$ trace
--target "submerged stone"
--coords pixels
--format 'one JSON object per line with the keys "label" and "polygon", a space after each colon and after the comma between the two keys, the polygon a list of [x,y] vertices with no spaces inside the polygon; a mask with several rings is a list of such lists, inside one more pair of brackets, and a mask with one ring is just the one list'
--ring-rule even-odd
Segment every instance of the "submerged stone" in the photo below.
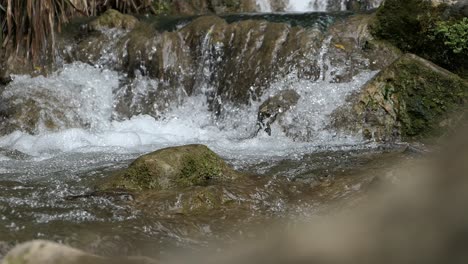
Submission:
{"label": "submerged stone", "polygon": [[194,186],[206,186],[218,182],[228,181],[237,178],[237,173],[225,163],[225,161],[207,147],[203,145],[185,145],[187,146],[172,147],[163,149],[141,156],[136,160],[125,170],[113,176],[104,183],[101,189],[151,190],[165,190],[177,188],[182,188]]}
{"label": "submerged stone", "polygon": [[468,93],[468,82],[456,75],[430,62],[412,54],[406,54],[376,76],[363,87],[359,93],[350,97],[350,104],[340,108],[334,112],[334,126],[339,129],[361,133],[367,138],[381,141],[402,138],[422,138],[438,134],[454,126],[457,122],[466,112],[466,104]]}

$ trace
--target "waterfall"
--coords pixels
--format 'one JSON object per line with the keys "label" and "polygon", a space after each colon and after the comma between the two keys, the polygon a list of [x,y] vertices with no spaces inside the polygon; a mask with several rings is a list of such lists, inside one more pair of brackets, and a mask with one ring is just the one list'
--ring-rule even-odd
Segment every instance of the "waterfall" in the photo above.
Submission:
{"label": "waterfall", "polygon": [[287,11],[296,12],[317,11],[326,11],[327,9],[329,0],[289,0],[289,3],[287,7]]}
{"label": "waterfall", "polygon": [[257,10],[260,12],[271,12],[272,10],[272,8],[269,0],[256,0]]}
{"label": "waterfall", "polygon": [[[67,64],[55,73],[45,77],[16,76],[14,81],[0,93],[0,103],[7,102],[12,118],[0,124],[0,148],[16,149],[34,155],[56,152],[100,150],[114,147],[121,151],[140,151],[147,148],[156,149],[164,146],[194,143],[203,143],[226,155],[284,155],[298,151],[311,152],[319,146],[339,146],[361,144],[363,139],[349,135],[337,135],[330,126],[332,112],[343,104],[348,95],[359,88],[376,73],[367,70],[365,58],[352,57],[360,63],[355,65],[332,41],[334,32],[321,28],[318,22],[328,21],[329,14],[312,14],[318,25],[303,28],[280,23],[247,19],[233,23],[227,23],[219,18],[203,17],[174,32],[156,32],[147,38],[139,37],[140,47],[128,49],[127,43],[132,41],[121,36],[118,42],[122,45],[106,46],[92,66],[81,63]],[[299,97],[297,104],[293,106],[273,124],[271,135],[255,134],[260,105],[285,90],[293,90]],[[134,64],[116,67],[119,63],[126,64],[127,58],[135,58]],[[313,19],[307,14],[294,14],[302,18]],[[302,1],[302,8],[311,2]]]}
{"label": "waterfall", "polygon": [[256,0],[257,8],[258,12],[269,12],[276,11],[283,12],[281,11],[292,12],[315,12],[338,11],[343,11],[347,10],[347,3],[351,1],[356,1],[363,5],[363,8],[370,9],[376,8],[380,6],[383,0],[328,0],[279,0],[280,4],[272,4],[279,1],[274,2],[271,0]]}

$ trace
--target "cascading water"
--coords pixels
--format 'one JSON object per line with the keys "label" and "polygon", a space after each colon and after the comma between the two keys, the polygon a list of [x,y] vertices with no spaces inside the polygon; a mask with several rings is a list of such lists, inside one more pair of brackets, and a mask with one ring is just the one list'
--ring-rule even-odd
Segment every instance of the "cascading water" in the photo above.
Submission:
{"label": "cascading water", "polygon": [[[337,11],[344,11],[348,9],[347,5],[350,2],[355,1],[364,9],[370,9],[377,8],[382,2],[382,0],[315,0],[284,0],[280,1],[266,0],[256,0],[257,6],[257,10],[260,12],[284,11],[289,12],[314,12]],[[276,1],[280,3],[275,5]]]}
{"label": "cascading water", "polygon": [[272,10],[271,4],[269,0],[256,0],[257,10],[259,10],[261,12],[271,12]]}
{"label": "cascading water", "polygon": [[288,8],[287,6],[287,11],[299,12],[312,11],[326,11],[327,9],[328,4],[328,0],[292,0],[294,1],[289,1]]}
{"label": "cascading water", "polygon": [[[241,170],[265,162],[255,172],[268,171],[276,161],[290,159],[300,162],[303,157],[321,151],[357,150],[371,146],[359,136],[339,133],[330,128],[330,114],[345,102],[347,97],[376,74],[368,69],[366,59],[358,60],[360,67],[349,73],[347,66],[354,63],[342,50],[335,47],[327,28],[334,20],[323,13],[304,17],[309,24],[312,19],[318,20],[305,28],[283,23],[273,23],[249,19],[227,23],[221,19],[215,21],[199,19],[174,31],[138,39],[141,50],[127,50],[119,44],[131,43],[132,39],[125,40],[126,33],[111,31],[104,34],[114,41],[104,49],[96,61],[68,63],[48,77],[15,76],[14,81],[0,93],[0,102],[7,102],[12,111],[6,114],[9,124],[0,138],[0,208],[0,239],[21,240],[21,235],[28,238],[75,239],[80,235],[88,242],[90,234],[80,234],[86,229],[113,235],[109,237],[95,240],[132,241],[125,236],[145,237],[156,236],[158,244],[171,239],[183,244],[189,241],[188,232],[176,224],[199,227],[198,219],[193,220],[196,225],[186,224],[187,219],[174,220],[174,211],[168,217],[148,220],[142,217],[143,213],[120,202],[126,196],[96,197],[84,197],[92,190],[91,186],[116,170],[126,166],[139,155],[165,147],[195,143],[204,143]],[[295,91],[300,99],[272,125],[271,137],[263,132],[256,134],[259,109],[261,104],[287,90]],[[271,203],[263,201],[262,195],[269,194],[269,184],[254,187],[252,217],[261,209],[271,214],[289,212],[282,197],[274,197]],[[274,171],[280,176],[295,178],[298,172],[316,170],[316,161],[312,159],[302,165]],[[119,64],[129,64],[128,57],[138,60],[130,72],[124,72]],[[346,82],[339,79],[346,73],[351,75]],[[211,226],[201,228],[206,236]],[[306,214],[302,207],[298,212]],[[336,57],[344,60],[335,62]],[[177,207],[171,203],[168,208]]]}

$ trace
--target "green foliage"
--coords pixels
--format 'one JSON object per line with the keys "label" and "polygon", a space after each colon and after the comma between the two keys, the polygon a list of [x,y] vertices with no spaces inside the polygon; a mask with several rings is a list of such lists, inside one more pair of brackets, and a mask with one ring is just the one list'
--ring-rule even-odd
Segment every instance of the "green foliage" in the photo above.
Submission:
{"label": "green foliage", "polygon": [[468,52],[468,19],[466,17],[458,21],[440,21],[436,24],[436,28],[434,30],[434,35],[442,35],[444,39],[444,44],[450,48],[455,54],[459,54],[463,52]]}
{"label": "green foliage", "polygon": [[171,9],[171,1],[167,0],[157,0],[153,1],[153,9],[154,9],[156,14],[166,14],[170,13]]}
{"label": "green foliage", "polygon": [[449,21],[445,15],[449,9],[446,5],[432,6],[431,1],[419,0],[387,0],[378,10],[376,16],[376,22],[372,28],[373,35],[380,39],[386,40],[405,52],[413,53],[424,58],[432,61],[439,65],[462,75],[466,74],[468,58],[467,46],[467,19],[457,20],[453,17]]}

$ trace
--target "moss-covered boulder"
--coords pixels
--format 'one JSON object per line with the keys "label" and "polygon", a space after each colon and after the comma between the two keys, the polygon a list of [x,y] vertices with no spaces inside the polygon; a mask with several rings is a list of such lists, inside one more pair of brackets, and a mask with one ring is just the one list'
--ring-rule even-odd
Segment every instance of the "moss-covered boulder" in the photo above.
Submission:
{"label": "moss-covered boulder", "polygon": [[89,23],[89,27],[91,30],[100,31],[105,29],[114,28],[130,30],[134,28],[138,23],[138,19],[130,15],[125,15],[113,9],[106,10],[106,12]]}
{"label": "moss-covered boulder", "polygon": [[[466,49],[454,49],[454,43],[459,48],[466,42],[466,31],[463,26],[464,25],[462,12],[463,1],[419,0],[386,0],[376,14],[376,18],[372,25],[372,33],[379,39],[388,41],[400,49],[404,52],[416,54],[466,78],[468,66],[468,50]],[[440,27],[442,22],[446,27]]]}
{"label": "moss-covered boulder", "polygon": [[381,140],[420,138],[436,135],[453,125],[466,111],[466,104],[468,93],[468,82],[454,74],[426,60],[411,54],[406,54],[376,76],[364,86],[359,93],[353,95],[349,98],[350,104],[340,108],[333,113],[334,121],[334,127],[339,129],[363,134],[363,136],[370,139]]}
{"label": "moss-covered boulder", "polygon": [[185,145],[187,146],[172,147],[159,150],[142,156],[137,159],[125,170],[117,173],[108,179],[100,187],[100,189],[150,190],[164,190],[189,187],[194,186],[206,186],[219,182],[223,182],[235,179],[238,175],[234,170],[225,163],[225,161],[207,147],[203,145]]}

